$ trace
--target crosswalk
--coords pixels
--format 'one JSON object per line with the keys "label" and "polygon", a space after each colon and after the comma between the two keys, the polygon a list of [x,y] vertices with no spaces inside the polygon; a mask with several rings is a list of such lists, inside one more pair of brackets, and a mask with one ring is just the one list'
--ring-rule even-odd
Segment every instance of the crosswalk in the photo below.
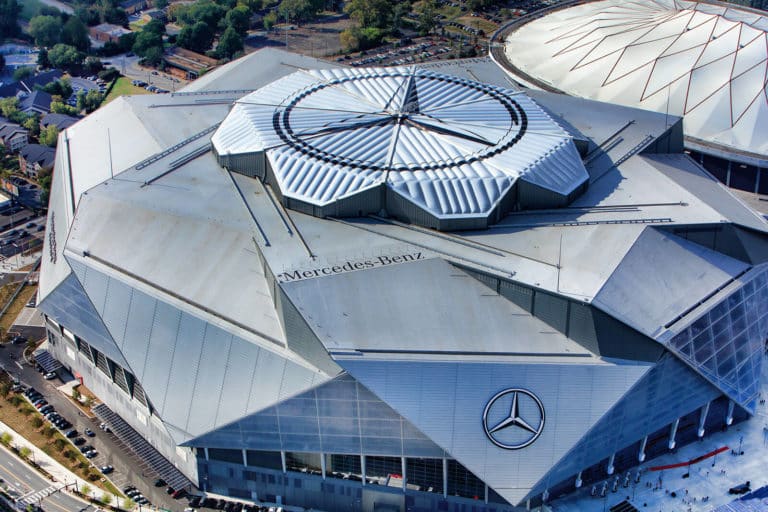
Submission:
{"label": "crosswalk", "polygon": [[22,505],[26,508],[26,505],[33,504],[45,498],[54,492],[59,488],[54,485],[52,485],[41,490],[31,492],[23,496],[17,500],[17,503]]}

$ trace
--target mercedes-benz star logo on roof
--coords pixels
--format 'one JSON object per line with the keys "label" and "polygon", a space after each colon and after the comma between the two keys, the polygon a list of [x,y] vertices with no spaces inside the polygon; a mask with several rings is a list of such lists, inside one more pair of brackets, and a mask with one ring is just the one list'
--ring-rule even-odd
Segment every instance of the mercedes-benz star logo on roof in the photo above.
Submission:
{"label": "mercedes-benz star logo on roof", "polygon": [[489,440],[502,449],[514,450],[526,447],[533,443],[542,433],[545,422],[545,413],[543,405],[539,398],[529,391],[518,388],[509,388],[498,393],[490,399],[485,408],[483,415],[483,428]]}

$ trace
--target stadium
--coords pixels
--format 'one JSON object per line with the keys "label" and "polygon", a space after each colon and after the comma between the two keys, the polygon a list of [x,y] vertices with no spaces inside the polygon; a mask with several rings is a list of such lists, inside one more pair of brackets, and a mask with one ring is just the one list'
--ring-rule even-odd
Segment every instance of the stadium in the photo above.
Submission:
{"label": "stadium", "polygon": [[768,133],[768,96],[766,92],[766,34],[768,22],[765,12],[728,3],[667,0],[639,1],[600,0],[587,2],[567,2],[513,21],[496,35],[501,47],[494,51],[495,58],[519,81],[533,87],[685,117],[685,146],[691,155],[720,180],[734,188],[761,194],[768,194]]}
{"label": "stadium", "polygon": [[684,152],[681,118],[542,91],[520,92],[504,71],[488,58],[397,68],[348,68],[269,48],[220,67],[175,94],[120,97],[60,134],[37,302],[46,317],[49,352],[101,399],[93,411],[170,484],[243,499],[329,510],[449,510],[504,511],[540,504],[587,485],[630,476],[639,464],[754,415],[768,324],[768,225]]}

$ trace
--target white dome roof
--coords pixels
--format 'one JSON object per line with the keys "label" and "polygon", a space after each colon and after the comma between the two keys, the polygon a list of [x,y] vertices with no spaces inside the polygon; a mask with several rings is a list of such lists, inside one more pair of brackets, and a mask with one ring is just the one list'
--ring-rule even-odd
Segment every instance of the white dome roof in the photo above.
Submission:
{"label": "white dome roof", "polygon": [[522,93],[416,68],[299,70],[238,100],[211,140],[218,155],[228,156],[265,154],[283,195],[320,207],[382,185],[438,218],[485,216],[496,207],[518,179],[567,196],[588,178],[571,136],[533,101]]}
{"label": "white dome roof", "polygon": [[531,76],[569,94],[684,116],[685,136],[751,153],[768,154],[768,96],[766,92],[768,41],[766,37],[768,19],[752,11],[714,4],[668,0],[638,1],[604,0],[555,11],[522,26],[507,37],[506,56],[516,67]]}

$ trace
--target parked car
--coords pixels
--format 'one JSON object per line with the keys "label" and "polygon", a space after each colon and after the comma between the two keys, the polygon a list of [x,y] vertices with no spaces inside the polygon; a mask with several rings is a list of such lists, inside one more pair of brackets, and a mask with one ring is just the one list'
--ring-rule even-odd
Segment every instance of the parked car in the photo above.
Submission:
{"label": "parked car", "polygon": [[95,433],[90,429],[85,429],[84,432],[85,435],[89,437],[95,437]]}
{"label": "parked car", "polygon": [[114,470],[113,466],[109,465],[105,465],[100,468],[100,471],[105,475],[112,473]]}
{"label": "parked car", "polygon": [[53,412],[55,410],[53,406],[49,404],[40,409],[40,413],[45,415],[46,414]]}
{"label": "parked car", "polygon": [[161,478],[159,478],[154,481],[154,486],[157,487],[161,487],[166,485],[166,482]]}
{"label": "parked car", "polygon": [[77,437],[78,437],[79,434],[77,430],[73,429],[66,432],[65,436],[70,439]]}
{"label": "parked car", "polygon": [[49,372],[44,374],[44,379],[47,380],[52,380],[56,378],[57,377],[57,373],[55,372]]}
{"label": "parked car", "polygon": [[85,453],[84,456],[89,459],[96,457],[98,454],[98,453],[95,449]]}
{"label": "parked car", "polygon": [[81,437],[78,437],[72,440],[72,442],[77,446],[85,445],[86,441],[85,439]]}

